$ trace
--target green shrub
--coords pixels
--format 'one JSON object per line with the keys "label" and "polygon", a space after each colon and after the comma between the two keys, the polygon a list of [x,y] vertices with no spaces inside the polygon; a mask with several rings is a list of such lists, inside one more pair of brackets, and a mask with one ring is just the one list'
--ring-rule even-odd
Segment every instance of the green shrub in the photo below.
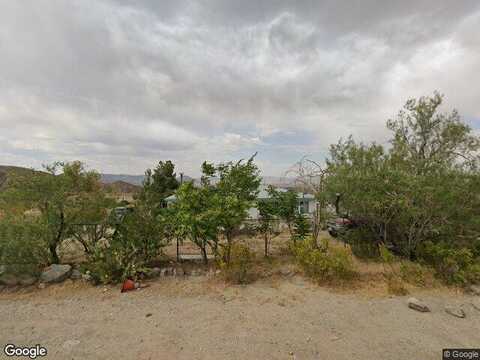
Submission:
{"label": "green shrub", "polygon": [[400,265],[400,276],[404,281],[413,285],[420,286],[427,286],[428,284],[429,277],[431,277],[431,272],[424,266],[418,263],[414,263],[409,261],[403,261]]}
{"label": "green shrub", "polygon": [[419,257],[434,267],[437,276],[443,280],[448,284],[465,285],[469,283],[476,283],[480,282],[480,266],[472,251],[466,248],[454,248],[449,244],[443,242],[435,244],[431,242],[426,242],[418,251]]}
{"label": "green shrub", "polygon": [[6,272],[14,274],[36,275],[40,272],[41,268],[49,263],[49,258],[48,243],[45,239],[46,228],[40,220],[35,218],[11,218],[7,217],[0,220],[0,265],[5,265]]}
{"label": "green shrub", "polygon": [[370,230],[365,227],[358,227],[360,228],[351,229],[341,235],[341,239],[345,242],[350,245],[353,254],[359,258],[364,259],[378,259],[380,255],[379,250],[378,244],[374,240],[374,235]]}
{"label": "green shrub", "polygon": [[224,269],[225,279],[230,282],[236,284],[243,284],[253,281],[253,276],[252,269],[254,261],[255,255],[249,248],[247,245],[239,243],[234,243],[231,248],[230,258],[230,262],[227,264],[222,262],[221,267]]}
{"label": "green shrub", "polygon": [[405,288],[404,283],[403,283],[401,278],[400,278],[394,274],[390,273],[391,274],[385,274],[386,281],[387,285],[387,289],[389,293],[394,295],[403,296],[408,294],[408,290]]}
{"label": "green shrub", "polygon": [[128,278],[136,278],[138,274],[146,272],[146,266],[160,254],[161,250],[169,241],[169,235],[165,233],[166,227],[161,218],[154,217],[150,212],[142,208],[137,208],[134,212],[127,214],[124,219],[117,227],[114,233],[104,242],[98,243],[84,267],[84,271],[89,271],[89,273],[96,282],[105,283],[122,281]]}
{"label": "green shrub", "polygon": [[312,239],[309,239],[296,245],[294,252],[297,262],[302,268],[306,275],[320,283],[338,280],[343,281],[352,279],[355,273],[352,257],[351,253],[345,248],[332,247],[327,244],[320,248],[316,248]]}

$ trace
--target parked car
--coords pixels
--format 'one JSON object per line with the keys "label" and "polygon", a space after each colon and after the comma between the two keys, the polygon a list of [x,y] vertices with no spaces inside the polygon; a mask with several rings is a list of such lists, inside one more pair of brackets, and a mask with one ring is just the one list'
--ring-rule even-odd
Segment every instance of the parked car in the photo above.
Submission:
{"label": "parked car", "polygon": [[356,227],[356,225],[352,220],[345,217],[338,217],[336,218],[331,220],[327,222],[327,230],[332,237],[336,237],[343,234],[348,230],[352,228]]}

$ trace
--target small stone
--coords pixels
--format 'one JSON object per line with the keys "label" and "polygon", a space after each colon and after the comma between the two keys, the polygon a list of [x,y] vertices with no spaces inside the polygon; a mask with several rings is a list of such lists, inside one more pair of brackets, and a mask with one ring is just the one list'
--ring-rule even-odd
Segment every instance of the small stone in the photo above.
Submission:
{"label": "small stone", "polygon": [[469,291],[473,294],[479,296],[480,296],[480,286],[478,285],[472,285],[469,287]]}
{"label": "small stone", "polygon": [[414,310],[421,312],[430,312],[430,310],[428,306],[419,300],[415,298],[411,297],[413,298],[409,298],[407,302],[408,303],[408,307]]}
{"label": "small stone", "polygon": [[460,318],[465,318],[466,316],[466,315],[463,309],[459,308],[451,307],[446,307],[445,310],[445,312],[453,316]]}
{"label": "small stone", "polygon": [[83,280],[87,282],[88,282],[92,280],[92,276],[90,274],[86,273],[81,275],[82,280]]}
{"label": "small stone", "polygon": [[221,270],[216,270],[215,273],[216,275],[220,275],[221,274]]}
{"label": "small stone", "polygon": [[72,269],[73,268],[69,265],[54,264],[44,269],[41,275],[41,281],[47,283],[55,283],[62,282],[70,276]]}
{"label": "small stone", "polygon": [[71,274],[70,278],[73,280],[77,280],[82,278],[82,274],[78,269],[74,269]]}
{"label": "small stone", "polygon": [[46,284],[44,283],[39,283],[38,286],[39,289],[44,289],[46,286]]}
{"label": "small stone", "polygon": [[147,313],[146,316],[147,318],[152,316],[154,314],[151,313]]}

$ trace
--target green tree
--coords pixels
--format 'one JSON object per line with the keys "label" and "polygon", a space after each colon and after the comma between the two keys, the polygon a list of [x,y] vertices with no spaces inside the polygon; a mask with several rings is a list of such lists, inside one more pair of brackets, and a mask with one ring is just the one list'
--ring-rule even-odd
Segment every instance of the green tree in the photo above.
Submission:
{"label": "green tree", "polygon": [[181,239],[188,238],[200,248],[204,263],[208,264],[207,250],[209,245],[212,249],[216,249],[216,244],[218,240],[218,230],[217,215],[213,209],[212,204],[212,190],[210,186],[195,187],[192,182],[188,182],[181,185],[176,194],[176,200],[173,210],[175,214],[176,236]]}
{"label": "green tree", "polygon": [[255,155],[245,162],[241,160],[235,163],[231,162],[220,164],[215,168],[215,175],[219,178],[213,189],[212,206],[212,211],[216,213],[217,223],[221,230],[226,240],[225,253],[225,260],[228,264],[230,260],[230,250],[236,234],[248,216],[248,209],[252,208],[255,204],[261,181],[258,168],[254,162]]}
{"label": "green tree", "polygon": [[392,146],[388,151],[378,144],[357,144],[350,138],[331,147],[328,162],[327,188],[332,200],[337,192],[342,194],[342,206],[350,216],[360,223],[363,234],[370,233],[368,241],[389,243],[406,256],[415,257],[419,244],[429,240],[435,243],[445,241],[454,246],[470,246],[479,234],[480,177],[478,170],[478,138],[473,135],[470,128],[461,122],[455,111],[450,114],[439,114],[438,109],[442,100],[441,95],[436,94],[431,98],[421,98],[417,100],[409,100],[397,120],[390,120],[387,125],[393,131]]}
{"label": "green tree", "polygon": [[56,162],[50,165],[45,166],[43,172],[30,170],[27,174],[19,174],[9,179],[9,187],[3,195],[11,205],[26,209],[33,209],[40,212],[41,220],[45,227],[45,233],[52,263],[60,262],[57,252],[57,248],[63,240],[71,236],[69,225],[78,212],[79,199],[89,196],[94,198],[103,192],[100,180],[100,176],[97,172],[86,170],[83,164],[77,160],[70,163]]}
{"label": "green tree", "polygon": [[293,227],[294,229],[294,234],[293,239],[295,244],[297,240],[304,241],[311,233],[311,226],[309,221],[303,214],[299,213],[297,213],[295,219]]}
{"label": "green tree", "polygon": [[147,169],[145,173],[145,178],[143,183],[143,187],[139,195],[139,200],[145,202],[153,210],[155,214],[158,214],[164,206],[164,202],[165,198],[173,194],[178,187],[179,183],[176,178],[175,170],[175,165],[169,160],[163,162],[161,160],[155,169]]}
{"label": "green tree", "polygon": [[293,226],[298,210],[298,201],[296,192],[292,190],[284,191],[280,191],[276,189],[272,186],[268,187],[268,192],[272,200],[276,215],[287,224],[292,239],[294,235]]}
{"label": "green tree", "polygon": [[257,202],[257,207],[259,214],[258,220],[259,224],[258,223],[257,231],[260,233],[264,240],[264,256],[267,257],[269,256],[269,249],[270,241],[273,235],[276,234],[274,227],[276,220],[276,213],[273,201],[270,199],[262,199]]}

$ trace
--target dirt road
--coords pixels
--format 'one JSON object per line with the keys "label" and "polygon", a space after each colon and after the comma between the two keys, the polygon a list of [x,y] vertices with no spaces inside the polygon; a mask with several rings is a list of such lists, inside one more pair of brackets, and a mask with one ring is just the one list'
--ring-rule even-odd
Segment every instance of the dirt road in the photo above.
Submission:
{"label": "dirt road", "polygon": [[[70,282],[40,290],[33,290],[22,293],[0,294],[0,344],[28,345],[41,344],[49,350],[47,359],[323,359],[440,359],[442,347],[480,347],[480,312],[469,305],[473,298],[444,290],[431,290],[415,294],[430,305],[432,313],[421,313],[408,309],[405,303],[406,297],[369,297],[354,292],[340,293],[324,289],[296,276],[276,281],[260,281],[245,287],[225,286],[218,280],[205,277],[190,277],[183,279],[158,280],[149,288],[121,295],[117,288],[105,288]],[[460,320],[444,312],[445,305],[463,305],[468,316]]]}

